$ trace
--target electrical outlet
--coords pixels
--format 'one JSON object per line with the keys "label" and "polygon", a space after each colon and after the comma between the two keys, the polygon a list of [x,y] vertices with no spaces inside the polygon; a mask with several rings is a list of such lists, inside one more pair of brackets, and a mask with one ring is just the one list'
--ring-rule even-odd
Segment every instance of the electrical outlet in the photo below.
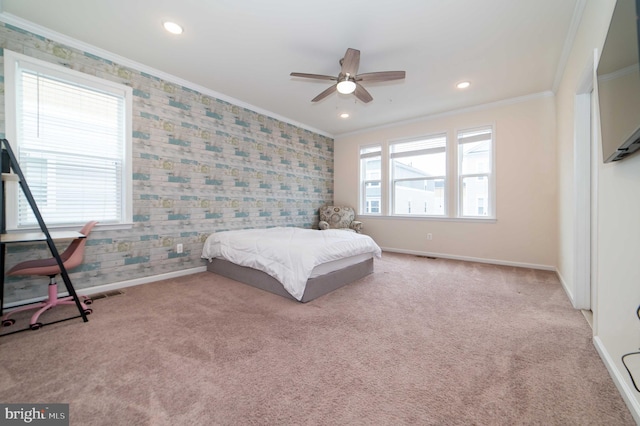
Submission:
{"label": "electrical outlet", "polygon": [[178,254],[183,253],[183,245],[182,243],[178,243],[176,247],[176,251]]}
{"label": "electrical outlet", "polygon": [[428,233],[427,236],[427,240],[432,240],[433,238],[432,233]]}

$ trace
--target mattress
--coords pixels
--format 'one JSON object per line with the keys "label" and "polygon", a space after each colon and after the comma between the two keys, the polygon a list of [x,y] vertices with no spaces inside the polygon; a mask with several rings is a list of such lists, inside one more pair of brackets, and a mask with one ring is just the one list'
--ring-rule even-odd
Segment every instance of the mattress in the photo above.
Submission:
{"label": "mattress", "polygon": [[324,263],[316,266],[312,271],[309,278],[313,278],[333,272],[360,263],[369,259],[373,258],[373,254],[369,253],[365,253],[363,254],[357,255]]}
{"label": "mattress", "polygon": [[300,299],[294,298],[283,286],[278,280],[259,270],[241,266],[220,258],[213,259],[207,266],[207,270],[215,274],[223,276],[244,284],[296,301],[306,303],[356,281],[374,272],[373,257],[365,260],[309,279],[306,284],[304,293]]}
{"label": "mattress", "polygon": [[368,258],[381,257],[381,249],[369,236],[340,230],[316,230],[287,227],[275,227],[275,228],[217,232],[209,236],[205,242],[202,257],[212,262],[214,258],[220,258],[240,266],[251,268],[261,271],[276,279],[296,300],[301,300],[305,292],[305,288],[309,279],[320,276],[361,263]]}

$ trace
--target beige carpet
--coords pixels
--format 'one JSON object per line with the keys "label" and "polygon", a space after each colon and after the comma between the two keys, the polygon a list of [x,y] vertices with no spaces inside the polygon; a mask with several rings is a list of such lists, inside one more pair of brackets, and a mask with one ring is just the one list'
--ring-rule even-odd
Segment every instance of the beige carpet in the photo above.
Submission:
{"label": "beige carpet", "polygon": [[406,424],[429,425],[631,425],[635,423],[591,343],[591,330],[580,312],[572,308],[555,275],[549,272],[385,253],[372,275],[304,305],[207,273],[129,288],[121,295],[96,300],[88,324],[78,319],[0,338],[0,402],[70,403],[71,425],[387,425]]}

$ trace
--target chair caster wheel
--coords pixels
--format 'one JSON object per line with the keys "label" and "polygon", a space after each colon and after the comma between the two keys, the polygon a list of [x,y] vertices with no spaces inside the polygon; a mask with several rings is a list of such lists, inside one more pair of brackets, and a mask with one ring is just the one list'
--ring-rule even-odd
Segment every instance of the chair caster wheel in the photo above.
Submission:
{"label": "chair caster wheel", "polygon": [[92,309],[88,308],[90,309],[86,309],[84,312],[85,315],[89,315],[93,312]]}
{"label": "chair caster wheel", "polygon": [[15,320],[11,318],[12,319],[6,319],[2,321],[2,326],[4,327],[8,327],[14,324],[15,324]]}
{"label": "chair caster wheel", "polygon": [[87,298],[83,300],[83,303],[86,305],[90,305],[94,302],[93,301],[91,298]]}
{"label": "chair caster wheel", "polygon": [[43,325],[43,324],[38,322],[38,323],[31,324],[30,327],[31,330],[36,330],[40,329]]}

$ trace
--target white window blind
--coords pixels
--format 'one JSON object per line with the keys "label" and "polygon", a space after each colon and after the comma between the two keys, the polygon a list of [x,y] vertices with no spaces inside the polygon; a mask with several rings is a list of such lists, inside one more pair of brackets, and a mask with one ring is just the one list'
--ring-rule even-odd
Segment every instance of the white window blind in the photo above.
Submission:
{"label": "white window blind", "polygon": [[428,138],[411,141],[393,143],[390,147],[390,158],[399,158],[411,156],[427,155],[429,154],[444,153],[446,149],[446,135],[436,135]]}
{"label": "white window blind", "polygon": [[[76,225],[95,219],[103,224],[120,223],[126,220],[125,168],[127,135],[126,110],[127,106],[126,91],[91,80],[82,80],[64,75],[64,67],[61,72],[26,61],[16,61],[15,75],[16,133],[17,156],[19,164],[45,222],[49,225]],[[17,228],[33,227],[37,222],[22,191],[18,191]]]}

